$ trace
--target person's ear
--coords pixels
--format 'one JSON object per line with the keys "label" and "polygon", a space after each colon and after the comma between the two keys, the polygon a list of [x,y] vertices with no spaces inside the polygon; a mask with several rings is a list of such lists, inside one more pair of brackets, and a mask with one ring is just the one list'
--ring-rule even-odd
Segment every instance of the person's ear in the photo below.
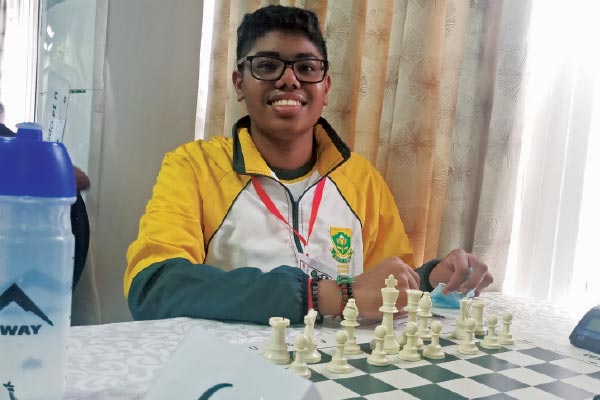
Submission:
{"label": "person's ear", "polygon": [[238,102],[241,102],[244,98],[243,89],[243,85],[242,72],[238,71],[239,70],[234,70],[232,74],[232,80],[234,87],[236,91],[237,99]]}
{"label": "person's ear", "polygon": [[331,88],[332,83],[330,74],[325,77],[325,94],[324,105],[327,105],[328,103],[328,94]]}

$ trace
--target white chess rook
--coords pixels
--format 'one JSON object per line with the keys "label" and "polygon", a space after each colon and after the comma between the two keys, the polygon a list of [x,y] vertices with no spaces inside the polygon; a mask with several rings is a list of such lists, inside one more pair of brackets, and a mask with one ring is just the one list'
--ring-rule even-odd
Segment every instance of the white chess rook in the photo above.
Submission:
{"label": "white chess rook", "polygon": [[307,346],[308,340],[305,335],[298,335],[295,342],[295,357],[289,369],[293,372],[305,378],[310,378],[311,372],[307,365],[305,361],[305,355],[307,350]]}
{"label": "white chess rook", "polygon": [[344,346],[348,338],[347,333],[343,330],[339,330],[336,334],[336,348],[335,353],[330,362],[326,366],[327,370],[334,373],[341,374],[348,373],[352,371],[353,367],[348,364],[347,360],[344,355]]}
{"label": "white chess rook", "polygon": [[375,330],[375,344],[374,348],[369,356],[368,355],[367,362],[368,364],[378,366],[386,366],[391,364],[390,360],[388,359],[385,351],[383,347],[384,343],[384,339],[387,333],[386,328],[382,325],[378,325]]}
{"label": "white chess rook", "polygon": [[276,364],[288,364],[291,360],[285,341],[285,329],[290,323],[290,319],[279,317],[272,317],[268,320],[271,327],[271,336],[269,345],[267,349],[263,354],[265,358]]}
{"label": "white chess rook", "polygon": [[474,331],[475,335],[484,335],[486,332],[485,327],[483,321],[483,312],[485,305],[485,301],[482,299],[473,299],[471,305],[471,310],[472,316],[475,321],[475,329]]}
{"label": "white chess rook", "polygon": [[396,289],[397,281],[391,273],[385,281],[386,287],[381,289],[383,304],[378,310],[383,313],[382,327],[383,325],[386,329],[386,335],[384,338],[384,351],[388,354],[394,354],[398,353],[399,345],[396,339],[394,332],[393,320],[394,314],[398,312],[396,305],[396,302],[400,291]]}

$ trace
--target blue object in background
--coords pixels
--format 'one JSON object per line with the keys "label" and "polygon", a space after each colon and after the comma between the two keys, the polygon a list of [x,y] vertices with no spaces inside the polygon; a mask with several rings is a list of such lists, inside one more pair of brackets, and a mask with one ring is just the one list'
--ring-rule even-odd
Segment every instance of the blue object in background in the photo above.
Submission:
{"label": "blue object in background", "polygon": [[465,294],[458,292],[454,291],[447,294],[443,294],[443,290],[445,286],[445,283],[440,283],[431,293],[431,297],[432,303],[434,307],[447,308],[460,308],[460,300],[464,298],[468,299],[474,297],[474,290],[471,290]]}

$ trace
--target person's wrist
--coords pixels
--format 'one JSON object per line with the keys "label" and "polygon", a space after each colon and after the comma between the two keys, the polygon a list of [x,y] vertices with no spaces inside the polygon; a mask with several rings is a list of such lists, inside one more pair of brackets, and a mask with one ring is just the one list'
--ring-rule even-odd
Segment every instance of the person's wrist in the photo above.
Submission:
{"label": "person's wrist", "polygon": [[340,290],[335,280],[322,280],[318,282],[318,291],[319,313],[322,315],[338,315],[340,310]]}
{"label": "person's wrist", "polygon": [[435,273],[436,267],[440,262],[440,259],[432,259],[421,266],[420,268],[416,269],[420,279],[419,289],[423,291],[430,292],[441,282],[440,277]]}

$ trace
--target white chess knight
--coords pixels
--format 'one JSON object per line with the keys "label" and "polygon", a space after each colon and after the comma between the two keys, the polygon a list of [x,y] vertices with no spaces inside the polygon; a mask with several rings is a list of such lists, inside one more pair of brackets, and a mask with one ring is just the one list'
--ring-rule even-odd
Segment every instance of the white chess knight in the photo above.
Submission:
{"label": "white chess knight", "polygon": [[336,334],[336,349],[331,361],[326,365],[327,370],[331,372],[340,374],[352,372],[353,367],[349,365],[345,356],[344,355],[344,346],[348,338],[347,333],[343,330],[339,330]]}
{"label": "white chess knight", "polygon": [[305,356],[305,361],[310,364],[317,363],[321,361],[321,355],[317,348],[316,341],[314,335],[314,327],[318,312],[313,309],[310,309],[304,319],[305,326],[304,335],[307,339],[307,348]]}
{"label": "white chess knight", "polygon": [[510,332],[510,327],[513,317],[511,311],[506,311],[503,316],[503,326],[502,331],[498,338],[501,345],[513,345],[514,341],[511,333]]}
{"label": "white chess knight", "polygon": [[396,305],[396,302],[399,295],[399,290],[396,289],[397,281],[392,273],[385,281],[386,287],[381,289],[383,304],[379,309],[383,314],[382,324],[386,329],[386,335],[384,338],[384,351],[388,354],[398,354],[399,346],[394,333],[394,327],[393,322],[394,314],[398,312]]}
{"label": "white chess knight", "polygon": [[498,339],[495,335],[496,327],[497,327],[498,319],[495,315],[489,315],[487,321],[488,329],[488,333],[480,343],[480,347],[488,349],[500,349],[500,345]]}
{"label": "white chess knight", "polygon": [[391,364],[384,349],[384,339],[387,333],[386,328],[382,325],[378,325],[375,330],[375,338],[374,340],[375,344],[373,349],[371,353],[367,359],[367,363],[372,365],[379,366],[386,366]]}
{"label": "white chess knight", "polygon": [[272,317],[268,320],[271,327],[271,334],[269,346],[263,354],[265,358],[276,364],[288,364],[291,360],[285,340],[285,332],[286,328],[290,323],[290,319],[279,317]]}
{"label": "white chess knight", "polygon": [[360,325],[357,321],[358,313],[358,309],[355,303],[355,299],[349,299],[347,304],[343,311],[344,320],[340,323],[345,329],[348,336],[348,339],[345,345],[344,350],[345,354],[354,355],[362,353],[360,347],[356,342],[356,338],[354,335],[355,328]]}
{"label": "white chess knight", "polygon": [[293,372],[305,378],[310,378],[311,374],[310,370],[307,366],[305,359],[305,355],[307,350],[307,346],[308,340],[305,335],[301,334],[296,338],[295,345],[295,357],[289,369]]}
{"label": "white chess knight", "polygon": [[465,321],[470,317],[470,308],[471,300],[464,298],[459,301],[460,310],[458,317],[456,321],[456,326],[451,335],[453,338],[461,340],[465,338],[466,334],[465,332],[464,325]]}
{"label": "white chess knight", "polygon": [[442,324],[438,321],[434,321],[431,325],[431,343],[424,348],[423,352],[423,356],[430,359],[441,359],[445,358],[445,354],[439,342],[439,338],[442,328]]}

